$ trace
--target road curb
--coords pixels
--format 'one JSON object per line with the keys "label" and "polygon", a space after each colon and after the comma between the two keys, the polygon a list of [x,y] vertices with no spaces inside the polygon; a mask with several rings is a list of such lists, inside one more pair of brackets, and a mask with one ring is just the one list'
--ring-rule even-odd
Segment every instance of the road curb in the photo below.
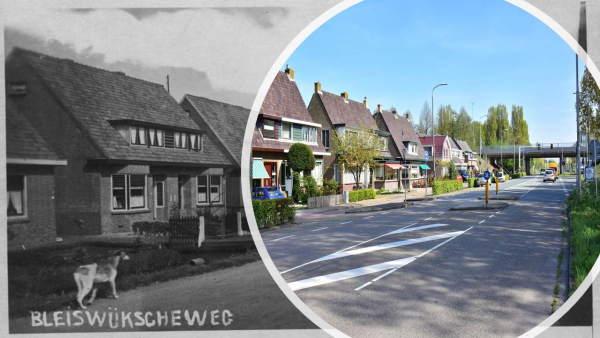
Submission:
{"label": "road curb", "polygon": [[[494,197],[489,197],[489,200],[510,200],[514,201],[519,199],[519,197],[513,196],[492,196]],[[478,200],[485,200],[485,197],[478,197]]]}
{"label": "road curb", "polygon": [[396,209],[401,209],[409,206],[413,206],[415,204],[411,202],[405,202],[407,203],[403,203],[396,205],[391,206],[373,207],[369,207],[351,210],[349,210],[345,212],[346,214],[357,213],[372,212],[389,210]]}

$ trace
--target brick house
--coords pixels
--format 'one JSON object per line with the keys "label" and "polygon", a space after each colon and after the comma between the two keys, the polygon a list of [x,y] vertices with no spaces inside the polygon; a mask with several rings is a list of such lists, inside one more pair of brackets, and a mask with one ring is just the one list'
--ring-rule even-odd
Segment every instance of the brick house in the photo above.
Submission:
{"label": "brick house", "polygon": [[9,248],[54,241],[56,237],[55,208],[55,167],[67,165],[67,161],[58,157],[41,137],[23,114],[19,113],[11,100],[7,100],[6,115],[6,133],[7,223],[7,243]]}
{"label": "brick house", "polygon": [[[433,149],[435,149],[435,159],[436,163],[435,170],[436,171],[435,176],[440,177],[446,174],[446,170],[443,165],[438,164],[440,163],[444,164],[452,160],[451,157],[451,146],[449,137],[446,135],[437,135],[432,138],[431,136],[419,136],[419,140],[421,143],[425,151],[427,151],[429,155],[429,160],[427,164],[430,168],[434,169],[433,160]],[[433,170],[427,172],[428,176],[433,176]]]}
{"label": "brick house", "polygon": [[466,169],[468,172],[473,174],[479,170],[478,166],[477,165],[477,155],[469,146],[466,141],[456,139],[456,141],[458,145],[461,149],[463,154],[464,163],[466,163]]}
{"label": "brick house", "polygon": [[[389,150],[393,158],[402,163],[401,175],[401,184],[395,186],[386,184],[385,189],[403,188],[405,186],[412,188],[414,183],[423,178],[425,173],[425,169],[430,170],[425,163],[424,156],[424,150],[411,122],[406,117],[398,115],[397,111],[389,112],[381,109],[381,105],[378,105],[378,109],[374,116],[378,129],[387,131],[391,133]],[[387,178],[389,171],[396,170],[386,165],[384,174]],[[377,189],[377,180],[375,186]]]}
{"label": "brick house", "polygon": [[302,143],[308,145],[315,157],[316,164],[311,173],[319,185],[322,184],[324,162],[331,154],[327,151],[329,138],[322,140],[321,124],[314,122],[306,107],[294,78],[294,71],[288,67],[285,72],[278,72],[266,95],[261,107],[253,133],[252,146],[252,187],[271,186],[277,186],[291,197],[292,189],[292,170],[287,161],[287,154],[294,143]]}
{"label": "brick house", "polygon": [[68,160],[68,165],[55,168],[56,225],[58,235],[91,235],[131,231],[131,224],[136,221],[168,220],[171,215],[205,213],[222,216],[226,209],[228,176],[237,165],[234,159],[197,125],[161,85],[130,77],[120,72],[113,72],[80,64],[71,60],[52,57],[16,48],[6,60],[6,78],[8,95],[12,98],[19,112],[25,115],[35,129],[59,158]]}
{"label": "brick house", "polygon": [[456,165],[457,170],[467,170],[467,161],[465,158],[464,153],[460,146],[458,142],[458,140],[453,137],[448,137],[450,142],[451,148],[451,158],[452,162]]}
{"label": "brick house", "polygon": [[229,174],[226,194],[227,198],[228,212],[239,211],[243,212],[243,203],[241,191],[241,162],[243,143],[243,137],[250,112],[250,109],[217,101],[202,97],[186,94],[180,102],[180,106],[184,109],[200,128],[207,131],[207,136],[216,142],[215,143],[223,152],[227,152],[235,162],[236,166],[230,170]]}
{"label": "brick house", "polygon": [[[383,139],[383,146],[380,152],[381,161],[374,168],[364,171],[360,184],[365,187],[384,187],[389,180],[390,187],[398,185],[398,178],[385,175],[386,166],[393,172],[398,170],[401,166],[390,153],[388,147],[390,133],[379,129],[368,107],[368,101],[358,102],[348,98],[348,93],[344,92],[338,95],[321,90],[321,83],[317,81],[308,109],[313,120],[322,126],[323,141],[326,146],[332,145],[332,137],[334,132],[341,134],[354,131],[363,128]],[[355,179],[351,171],[344,171],[344,166],[340,166],[335,155],[324,160],[324,178],[329,179],[333,178],[342,185],[344,191],[353,190],[355,185]]]}

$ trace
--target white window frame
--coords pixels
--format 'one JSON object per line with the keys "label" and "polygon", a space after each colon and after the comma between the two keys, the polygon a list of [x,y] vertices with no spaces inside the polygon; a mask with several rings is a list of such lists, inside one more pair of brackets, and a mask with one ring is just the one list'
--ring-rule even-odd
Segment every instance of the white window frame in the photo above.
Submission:
{"label": "white window frame", "polygon": [[[275,128],[276,128],[276,124],[274,120],[265,119],[263,122],[263,137],[270,138],[274,138],[276,137]],[[272,136],[266,135],[266,131],[272,131],[273,135]],[[267,125],[267,122],[272,123],[272,125]]]}
{"label": "white window frame", "polygon": [[[21,197],[22,203],[22,214],[18,215],[8,216],[8,213],[7,216],[7,220],[14,220],[27,219],[28,217],[28,211],[27,180],[27,176],[26,174],[16,173],[10,173],[12,174],[7,174],[7,185],[8,183],[8,176],[22,176],[23,178],[23,188]],[[9,202],[8,193],[8,188],[7,190],[7,211],[8,209]]]}
{"label": "white window frame", "polygon": [[[141,210],[148,210],[148,198],[147,175],[143,174],[115,174],[111,176],[111,211],[116,212],[138,211]],[[131,184],[131,176],[144,176],[143,197],[143,206],[139,207],[131,207],[131,193],[132,189]],[[115,209],[114,182],[114,176],[124,176],[125,182],[124,190],[125,192],[125,201],[124,208]]]}
{"label": "white window frame", "polygon": [[[223,175],[197,175],[197,190],[196,188],[197,195],[197,205],[220,205],[224,204],[224,199],[225,197],[223,189],[224,188]],[[200,177],[206,177],[206,201],[201,203],[199,196],[198,188],[200,187]],[[219,177],[218,192],[218,201],[213,201],[212,198],[212,187],[213,189],[212,178],[215,177]]]}
{"label": "white window frame", "polygon": [[[164,185],[165,181],[163,180],[155,180],[155,185],[154,189],[155,197],[155,207],[158,208],[164,208],[165,200],[165,196]],[[158,186],[161,185],[162,187],[162,205],[159,205],[158,202],[159,193],[158,192]]]}
{"label": "white window frame", "polygon": [[[292,134],[293,132],[293,124],[285,122],[282,122],[281,126],[281,130],[280,139],[287,140],[292,140],[293,136]],[[289,137],[284,137],[285,133],[286,133],[285,128],[287,125],[289,128]]]}

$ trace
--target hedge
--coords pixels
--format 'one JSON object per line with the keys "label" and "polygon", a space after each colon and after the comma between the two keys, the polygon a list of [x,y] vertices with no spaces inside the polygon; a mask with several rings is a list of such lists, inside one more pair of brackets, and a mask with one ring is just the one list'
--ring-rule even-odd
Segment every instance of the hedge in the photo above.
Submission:
{"label": "hedge", "polygon": [[477,178],[469,178],[468,181],[468,187],[471,188],[475,187],[476,186]]}
{"label": "hedge", "polygon": [[522,173],[511,174],[510,177],[513,178],[518,178],[525,177],[526,175],[526,173],[524,172],[520,172]]}
{"label": "hedge", "polygon": [[460,190],[463,188],[463,181],[461,180],[447,180],[445,181],[438,181],[432,184],[432,193],[435,195],[446,193],[453,191]]}
{"label": "hedge", "polygon": [[294,222],[295,218],[295,209],[293,208],[294,202],[292,198],[280,198],[282,199],[262,200],[254,200],[252,201],[255,218],[259,228],[270,227],[277,225]]}
{"label": "hedge", "polygon": [[357,190],[351,191],[349,193],[349,202],[355,202],[364,200],[369,199],[374,199],[376,195],[376,193],[374,189],[365,189],[361,190]]}

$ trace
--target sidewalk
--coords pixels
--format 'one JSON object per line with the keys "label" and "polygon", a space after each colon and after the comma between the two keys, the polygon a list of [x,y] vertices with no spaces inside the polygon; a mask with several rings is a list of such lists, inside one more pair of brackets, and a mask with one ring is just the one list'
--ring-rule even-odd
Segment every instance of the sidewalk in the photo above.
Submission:
{"label": "sidewalk", "polygon": [[[344,211],[348,213],[376,211],[399,208],[404,207],[404,193],[399,194],[377,195],[375,199],[367,200],[320,208],[310,209],[302,209],[296,211],[296,222],[301,224],[304,218],[310,218],[311,215],[326,213],[337,211]],[[442,197],[452,196],[476,190],[477,188],[467,188],[467,183],[464,183],[463,190],[456,191],[440,195],[432,195],[431,188],[427,188],[427,195],[425,195],[425,188],[413,188],[407,195],[406,201],[409,206],[419,201],[432,200]]]}

